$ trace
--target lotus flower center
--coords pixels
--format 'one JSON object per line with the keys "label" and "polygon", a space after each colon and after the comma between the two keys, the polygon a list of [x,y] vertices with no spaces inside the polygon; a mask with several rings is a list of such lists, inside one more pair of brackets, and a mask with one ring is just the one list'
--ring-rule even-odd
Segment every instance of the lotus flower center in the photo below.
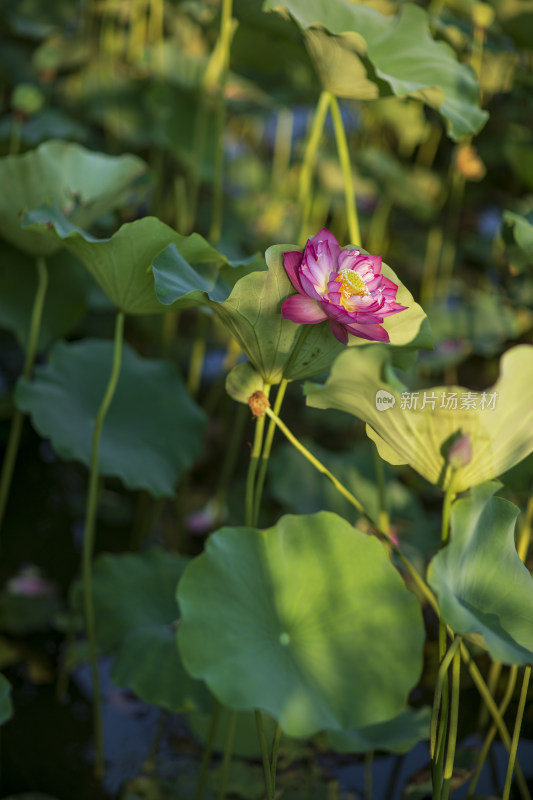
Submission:
{"label": "lotus flower center", "polygon": [[335,280],[341,283],[341,287],[340,291],[341,297],[341,302],[344,304],[351,296],[355,295],[364,296],[369,295],[369,291],[364,281],[356,271],[351,269],[346,268],[341,270]]}

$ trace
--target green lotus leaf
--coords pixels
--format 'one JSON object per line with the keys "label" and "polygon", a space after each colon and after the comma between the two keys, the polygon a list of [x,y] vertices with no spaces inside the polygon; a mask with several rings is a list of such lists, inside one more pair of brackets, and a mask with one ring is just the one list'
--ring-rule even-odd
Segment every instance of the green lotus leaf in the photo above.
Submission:
{"label": "green lotus leaf", "polygon": [[[103,427],[100,449],[99,471],[101,475],[119,477],[129,489],[145,489],[155,496],[172,496],[181,473],[190,467],[201,450],[205,423],[205,414],[192,400],[172,363],[139,357],[129,346],[125,345],[118,384]],[[31,415],[33,425],[42,436],[49,438],[61,458],[78,460],[89,467],[94,423],[110,375],[113,357],[113,342],[88,339],[70,344],[59,342],[52,348],[48,365],[36,367],[34,381],[20,379],[16,391],[16,402],[20,409]]]}
{"label": "green lotus leaf", "polygon": [[0,725],[9,720],[12,716],[13,711],[11,697],[11,686],[8,680],[0,673]]}
{"label": "green lotus leaf", "polygon": [[188,565],[178,587],[178,599],[183,616],[177,637],[183,663],[192,676],[203,679],[224,705],[239,710],[263,709],[278,720],[286,734],[305,737],[323,729],[337,730],[368,725],[389,719],[402,710],[408,693],[420,676],[424,632],[419,604],[405,586],[379,541],[362,533],[334,514],[324,512],[309,516],[285,516],[273,527],[264,531],[251,528],[224,528],[209,537],[205,552]]}
{"label": "green lotus leaf", "polygon": [[205,686],[191,678],[184,669],[177,650],[175,630],[179,620],[179,610],[175,597],[177,584],[189,559],[172,555],[158,548],[153,548],[141,554],[104,554],[96,559],[93,571],[93,592],[96,620],[97,642],[102,651],[116,656],[111,675],[117,685],[131,689],[144,701],[174,712],[209,707],[210,696]]}
{"label": "green lotus leaf", "polygon": [[463,387],[453,386],[432,387],[424,391],[411,392],[397,379],[390,365],[390,356],[381,345],[374,345],[343,352],[335,362],[325,386],[306,384],[305,389],[308,404],[318,408],[335,408],[352,414],[367,422],[367,433],[375,442],[382,457],[391,464],[408,464],[430,482],[444,489],[448,484],[451,475],[447,465],[447,450],[461,433],[469,436],[473,452],[472,461],[455,472],[454,487],[459,492],[496,477],[512,467],[533,451],[533,407],[530,402],[530,379],[533,369],[533,346],[520,345],[509,350],[500,360],[500,377],[492,387],[482,392],[472,392]]}
{"label": "green lotus leaf", "polygon": [[[209,305],[209,301],[221,302],[227,298],[237,280],[250,273],[267,269],[263,258],[257,254],[246,260],[230,261],[205,242],[197,233],[187,237],[180,237],[178,244],[170,244],[153,259],[153,275],[156,295],[161,304],[178,308],[196,305]],[[197,265],[194,270],[188,261]]]}
{"label": "green lotus leaf", "polygon": [[[86,314],[89,294],[93,285],[91,279],[76,258],[65,250],[52,255],[47,262],[48,272],[48,285],[39,334],[38,351],[46,350],[54,340],[67,334],[81,321]],[[0,240],[0,326],[12,332],[22,347],[26,344],[37,285],[37,275],[32,257]]]}
{"label": "green lotus leaf", "polygon": [[[344,348],[331,333],[327,322],[304,327],[282,317],[280,312],[281,302],[294,291],[283,265],[283,253],[300,249],[295,245],[273,245],[266,251],[267,272],[254,272],[238,280],[226,301],[220,303],[210,302],[211,307],[234,336],[256,370],[266,383],[277,384],[285,377],[295,381],[327,370],[335,358]],[[383,324],[390,336],[390,344],[400,358],[409,358],[416,348],[432,347],[431,331],[425,314],[391,269],[384,264],[381,272],[398,284],[397,301],[409,309],[386,318]],[[359,347],[365,340],[349,336],[349,347]],[[291,354],[298,347],[296,358]],[[304,332],[303,343],[298,340]]]}
{"label": "green lotus leaf", "polygon": [[509,211],[504,211],[503,218],[502,234],[512,265],[516,271],[521,272],[524,268],[533,266],[533,225],[532,221],[525,217]]}
{"label": "green lotus leaf", "polygon": [[533,664],[533,578],[516,551],[514,536],[515,523],[520,509],[506,500],[492,495],[502,486],[497,482],[488,482],[473,489],[470,496],[456,501],[451,509],[451,532],[449,544],[433,558],[428,571],[428,581],[437,594],[441,616],[456,633],[470,636],[489,651],[493,659],[508,664]]}
{"label": "green lotus leaf", "polygon": [[33,230],[20,229],[20,216],[23,211],[35,208],[46,202],[53,202],[78,225],[88,226],[103,214],[126,200],[131,190],[132,183],[146,171],[147,165],[136,156],[126,155],[116,157],[89,151],[80,145],[52,139],[25,154],[0,158],[0,186],[9,187],[9,191],[4,191],[0,200],[0,233],[6,240],[33,256],[48,255],[59,248],[59,243]]}
{"label": "green lotus leaf", "polygon": [[127,313],[138,314],[164,313],[166,309],[156,295],[152,265],[155,257],[170,245],[176,255],[177,267],[176,271],[174,301],[176,305],[194,305],[197,297],[218,287],[220,265],[230,263],[199,235],[182,236],[155,217],[147,217],[122,225],[119,230],[108,239],[97,239],[69,222],[56,205],[43,205],[24,214],[22,224],[28,228],[43,231],[62,243],[71,252],[79,258],[117,308]]}
{"label": "green lotus leaf", "polygon": [[429,727],[431,715],[431,709],[427,707],[415,709],[408,707],[403,710],[393,719],[370,726],[343,731],[328,732],[328,742],[333,749],[343,753],[362,753],[377,750],[383,750],[399,754],[408,752],[420,741],[429,738]]}
{"label": "green lotus leaf", "polygon": [[457,139],[480,132],[489,115],[479,107],[479,87],[472,69],[458,61],[452,48],[445,43],[435,41],[430,34],[428,13],[411,3],[405,3],[399,16],[386,16],[374,9],[344,0],[284,0],[283,4],[275,0],[265,0],[263,8],[269,10],[283,5],[304,32],[309,51],[325,88],[340,96],[367,99],[389,94],[419,98],[440,113],[446,121],[450,136]]}

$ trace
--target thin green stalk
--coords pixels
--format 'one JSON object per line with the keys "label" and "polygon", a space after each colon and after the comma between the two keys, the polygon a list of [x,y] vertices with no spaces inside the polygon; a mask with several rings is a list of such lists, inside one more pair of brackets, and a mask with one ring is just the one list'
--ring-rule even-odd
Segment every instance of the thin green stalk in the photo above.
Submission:
{"label": "thin green stalk", "polygon": [[260,710],[255,710],[255,717],[259,741],[261,750],[265,781],[267,800],[272,800],[274,796],[273,792],[272,775],[271,767],[269,759],[268,748],[265,735],[262,715]]}
{"label": "thin green stalk", "polygon": [[[499,680],[503,666],[501,662],[491,662],[488,675],[487,684],[490,692],[492,696],[495,696]],[[482,705],[478,716],[477,729],[481,732],[485,727],[489,718],[488,710],[485,705]]]}
{"label": "thin green stalk", "polygon": [[[270,419],[262,450],[260,464],[255,487],[254,516],[256,520],[259,518],[259,512],[262,494],[275,431],[276,425],[274,421]],[[287,379],[283,379],[280,383],[276,397],[273,410],[276,415],[279,415],[288,383]]]}
{"label": "thin green stalk", "polygon": [[383,256],[386,256],[387,246],[387,239],[386,232],[390,216],[393,206],[393,202],[391,198],[387,193],[383,193],[378,199],[376,206],[372,215],[367,235],[367,246],[370,253],[379,253]]}
{"label": "thin green stalk", "polygon": [[529,499],[525,515],[524,523],[520,533],[517,549],[518,555],[525,564],[527,558],[530,544],[532,527],[533,527],[533,495]]}
{"label": "thin green stalk", "polygon": [[512,741],[502,800],[509,800],[511,785],[516,759],[517,750],[520,734],[531,673],[531,667],[529,666],[524,669],[524,675],[515,724]]}
{"label": "thin green stalk", "polygon": [[161,354],[163,358],[172,358],[172,349],[178,326],[180,314],[179,310],[173,309],[162,315],[161,342]]}
{"label": "thin green stalk", "polygon": [[387,501],[385,465],[378,452],[375,445],[373,450],[375,474],[378,488],[379,509],[378,516],[379,528],[390,536],[390,520]]}
{"label": "thin green stalk", "polygon": [[199,391],[206,350],[206,341],[209,317],[203,311],[198,311],[197,323],[195,337],[192,348],[187,381],[187,387],[189,392],[194,399],[197,396]]}
{"label": "thin green stalk", "polygon": [[444,780],[444,768],[445,748],[448,725],[449,698],[447,689],[448,683],[446,676],[441,713],[439,724],[438,738],[436,748],[436,757],[433,761],[433,800],[441,800],[441,796]]}
{"label": "thin green stalk", "polygon": [[443,239],[443,228],[439,225],[433,225],[428,232],[425,255],[422,273],[421,287],[420,292],[421,302],[424,307],[429,305],[434,301],[436,286],[436,281],[438,266],[441,255]]}
{"label": "thin green stalk", "polygon": [[272,789],[275,795],[277,764],[279,751],[279,747],[282,733],[282,730],[279,724],[277,724],[274,735],[272,747],[271,762],[271,781]]}
{"label": "thin green stalk", "polygon": [[448,200],[449,214],[448,232],[444,242],[441,256],[440,271],[440,290],[443,295],[448,294],[455,261],[461,211],[465,187],[465,178],[457,168],[454,160],[451,170],[451,186]]}
{"label": "thin green stalk", "polygon": [[355,201],[352,172],[345,130],[337,99],[332,93],[328,93],[330,107],[340,163],[344,181],[346,210],[350,243],[357,245],[361,244],[360,230]]}
{"label": "thin green stalk", "polygon": [[[481,673],[463,642],[461,645],[461,655],[463,660],[469,669],[470,675],[483,700],[488,708],[498,729],[499,734],[506,749],[510,754],[512,745],[511,738],[499,709],[490,693]],[[525,778],[517,760],[515,767],[517,783],[520,793],[523,800],[532,800]]]}
{"label": "thin green stalk", "polygon": [[216,732],[220,716],[221,706],[220,702],[215,698],[207,737],[203,752],[200,772],[195,795],[195,800],[203,800],[206,786]]}
{"label": "thin green stalk", "polygon": [[231,435],[225,449],[224,460],[219,474],[220,474],[218,485],[215,495],[215,502],[217,510],[216,515],[215,526],[217,527],[222,523],[223,519],[227,493],[237,462],[245,427],[248,417],[248,410],[245,405],[239,404],[236,410],[236,416],[235,421],[231,429]]}
{"label": "thin green stalk", "polygon": [[92,585],[92,562],[95,537],[98,500],[99,468],[99,451],[102,428],[118,382],[121,367],[124,324],[124,311],[117,312],[115,327],[113,364],[107,387],[95,420],[93,433],[87,501],[85,519],[85,529],[82,560],[82,571],[84,607],[93,690],[93,718],[95,745],[95,773],[97,777],[102,778],[104,771],[103,733],[100,697],[100,689]]}
{"label": "thin green stalk", "polygon": [[309,214],[311,206],[311,186],[316,156],[323,130],[330,102],[329,95],[326,91],[322,91],[317,106],[306,147],[300,175],[298,198],[298,204],[301,211],[301,224],[299,242],[305,242],[308,233],[307,229],[308,225]]}
{"label": "thin green stalk", "polygon": [[290,442],[309,462],[313,464],[317,470],[328,477],[329,479],[341,494],[364,516],[368,516],[361,504],[313,454],[303,446],[280,418],[270,408],[266,408],[265,412],[275,423]]}
{"label": "thin green stalk", "polygon": [[[44,257],[38,257],[36,263],[38,278],[38,283],[33,305],[27,341],[22,375],[26,380],[30,379],[37,351],[39,333],[48,283],[48,273]],[[12,419],[0,481],[0,530],[2,525],[12,481],[15,464],[19,448],[23,422],[23,413],[16,407]]]}
{"label": "thin green stalk", "polygon": [[453,770],[457,738],[459,710],[460,684],[461,656],[458,650],[454,655],[452,665],[451,698],[446,759],[444,769],[444,783],[443,787],[442,800],[448,800]]}
{"label": "thin green stalk", "polygon": [[293,119],[293,112],[287,108],[281,108],[278,113],[272,164],[271,185],[274,190],[282,185],[290,165],[292,141]]}
{"label": "thin green stalk", "polygon": [[237,718],[237,711],[231,710],[229,717],[224,752],[223,760],[220,774],[219,783],[218,800],[225,800],[227,791],[227,786],[232,756],[234,736]]}
{"label": "thin green stalk", "polygon": [[457,636],[454,639],[441,662],[439,668],[435,688],[432,715],[430,725],[430,755],[432,759],[436,753],[437,733],[440,706],[445,686],[445,681],[448,670],[454,656],[461,644],[461,637]]}
{"label": "thin green stalk", "polygon": [[[256,476],[262,449],[265,423],[265,416],[260,416],[255,421],[255,431],[246,484],[245,505],[245,525],[250,526],[254,526],[257,521],[255,514],[255,488]],[[271,385],[265,383],[263,391],[267,399]]]}
{"label": "thin green stalk", "polygon": [[212,215],[209,236],[210,240],[215,244],[220,239],[222,222],[223,174],[224,146],[224,127],[226,116],[226,107],[225,88],[230,59],[230,48],[233,32],[232,9],[234,0],[222,0],[222,7],[220,33],[218,46],[222,63],[219,82],[219,92],[216,117],[216,143],[214,167]]}
{"label": "thin green stalk", "polygon": [[[468,791],[467,798],[473,797],[475,790],[493,741],[497,731],[497,726],[493,723],[487,733],[479,756],[477,760],[476,769],[469,786]],[[512,698],[518,673],[518,669],[517,665],[512,665],[510,669],[505,693],[499,707],[499,712],[502,718],[506,711]],[[502,667],[501,662],[496,662],[496,666]],[[483,705],[483,711],[488,712],[487,707]],[[490,679],[487,687],[491,690]]]}
{"label": "thin green stalk", "polygon": [[159,711],[155,734],[151,743],[148,755],[143,765],[143,770],[145,773],[152,774],[154,773],[157,765],[157,758],[162,739],[165,732],[166,723],[168,719],[169,713],[166,709],[161,708]]}

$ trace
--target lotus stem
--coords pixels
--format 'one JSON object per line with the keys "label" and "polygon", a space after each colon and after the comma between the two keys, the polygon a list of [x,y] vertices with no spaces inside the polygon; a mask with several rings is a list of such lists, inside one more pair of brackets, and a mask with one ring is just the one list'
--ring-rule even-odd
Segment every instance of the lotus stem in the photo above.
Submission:
{"label": "lotus stem", "polygon": [[524,671],[523,683],[519,701],[510,752],[502,800],[509,800],[512,779],[515,766],[517,750],[520,734],[531,673],[531,667],[527,666]]}
{"label": "lotus stem", "polygon": [[220,702],[215,697],[207,738],[203,752],[200,773],[195,795],[195,800],[203,800],[207,781],[209,767],[211,759],[216,732],[220,716],[221,706]]}
{"label": "lotus stem", "polygon": [[279,748],[282,732],[281,726],[277,724],[274,735],[272,747],[271,764],[271,781],[273,796],[275,793],[276,782],[277,764],[278,756],[279,752]]}
{"label": "lotus stem", "polygon": [[119,377],[122,358],[124,323],[124,311],[117,312],[115,327],[113,364],[109,380],[94,425],[90,465],[89,483],[85,519],[85,532],[83,546],[82,569],[84,609],[89,650],[89,656],[93,689],[93,721],[95,744],[95,775],[100,779],[104,773],[103,731],[100,698],[100,689],[94,608],[92,588],[92,564],[96,527],[96,519],[98,503],[99,473],[99,452],[101,435],[104,421],[113,398]]}
{"label": "lotus stem", "polygon": [[226,115],[225,87],[230,59],[230,48],[233,31],[232,12],[233,0],[222,0],[222,7],[220,33],[217,45],[222,64],[219,79],[219,92],[216,117],[216,143],[214,167],[212,215],[209,236],[212,243],[217,243],[221,236],[222,218],[223,174],[224,146],[224,126]]}
{"label": "lotus stem", "polygon": [[309,214],[311,206],[311,189],[312,177],[316,158],[316,154],[318,149],[330,103],[329,93],[322,90],[317,106],[306,147],[300,174],[299,190],[298,195],[298,204],[301,211],[301,226],[299,240],[303,244],[307,238],[308,230],[307,232]]}
{"label": "lotus stem", "polygon": [[[256,513],[256,476],[262,449],[265,423],[265,416],[259,416],[255,421],[255,431],[246,484],[245,507],[245,525],[254,527],[257,523]],[[267,399],[270,389],[270,384],[264,384],[263,392]]]}
{"label": "lotus stem", "polygon": [[223,759],[220,775],[218,796],[218,800],[225,800],[227,791],[227,786],[232,757],[233,745],[237,715],[236,711],[232,710],[229,716]]}
{"label": "lotus stem", "polygon": [[[28,381],[31,376],[37,351],[39,335],[44,305],[48,284],[48,273],[44,257],[40,256],[36,261],[36,265],[38,277],[38,282],[32,310],[25,354],[22,377]],[[11,486],[15,465],[20,443],[24,414],[16,407],[13,413],[0,480],[0,530],[3,521]]]}
{"label": "lotus stem", "polygon": [[332,117],[338,152],[344,182],[346,211],[350,243],[357,245],[361,245],[361,238],[356,206],[351,165],[345,130],[337,99],[332,93],[328,93],[330,109]]}
{"label": "lotus stem", "polygon": [[[497,731],[497,727],[494,722],[490,727],[485,738],[481,752],[477,760],[476,770],[470,783],[467,796],[468,799],[473,796],[480,776],[492,743]],[[517,665],[512,665],[510,669],[505,693],[503,698],[499,707],[499,712],[502,719],[512,698],[517,679],[518,669]],[[501,668],[502,664],[498,662],[492,665]],[[488,712],[487,707],[483,704],[483,711]],[[490,681],[489,683],[489,691],[490,689]]]}
{"label": "lotus stem", "polygon": [[[255,490],[254,515],[256,521],[259,517],[259,513],[261,498],[273,441],[276,425],[274,420],[270,419],[262,450],[260,463]],[[288,383],[287,379],[283,379],[280,383],[276,397],[273,410],[275,414],[279,416]]]}
{"label": "lotus stem", "polygon": [[260,710],[255,710],[255,717],[259,741],[262,755],[263,767],[264,771],[267,800],[273,800],[274,794],[272,780],[272,774],[265,733],[262,714]]}

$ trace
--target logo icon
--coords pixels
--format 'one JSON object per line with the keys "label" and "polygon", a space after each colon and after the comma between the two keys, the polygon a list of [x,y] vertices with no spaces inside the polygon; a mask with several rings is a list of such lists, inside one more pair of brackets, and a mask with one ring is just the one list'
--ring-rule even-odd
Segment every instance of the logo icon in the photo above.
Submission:
{"label": "logo icon", "polygon": [[392,394],[385,390],[377,390],[375,398],[375,404],[378,411],[385,411],[391,409],[395,405],[396,399]]}

